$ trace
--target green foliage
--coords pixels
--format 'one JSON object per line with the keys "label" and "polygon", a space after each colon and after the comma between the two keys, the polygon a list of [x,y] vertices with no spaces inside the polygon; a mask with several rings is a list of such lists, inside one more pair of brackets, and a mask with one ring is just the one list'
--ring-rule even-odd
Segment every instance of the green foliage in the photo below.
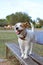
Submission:
{"label": "green foliage", "polygon": [[37,19],[39,23],[38,27],[42,27],[43,25],[43,20],[39,18],[37,18]]}
{"label": "green foliage", "polygon": [[29,16],[25,13],[19,12],[15,12],[17,13],[6,16],[6,21],[7,19],[8,24],[12,24],[13,25],[18,22],[25,22],[31,20],[31,17]]}
{"label": "green foliage", "polygon": [[35,28],[41,28],[43,26],[39,25],[35,25]]}
{"label": "green foliage", "polygon": [[0,19],[0,26],[2,26],[2,27],[6,25],[7,25],[7,23],[5,19]]}
{"label": "green foliage", "polygon": [[6,16],[6,19],[0,19],[0,26],[3,26],[1,27],[5,26],[9,24],[9,25],[13,25],[18,22],[27,22],[31,21],[34,25],[34,27],[39,28],[43,26],[43,20],[39,18],[36,19],[39,21],[40,25],[38,25],[35,23],[35,19],[33,22],[30,16],[29,17],[27,13],[19,12],[15,12],[17,13]]}

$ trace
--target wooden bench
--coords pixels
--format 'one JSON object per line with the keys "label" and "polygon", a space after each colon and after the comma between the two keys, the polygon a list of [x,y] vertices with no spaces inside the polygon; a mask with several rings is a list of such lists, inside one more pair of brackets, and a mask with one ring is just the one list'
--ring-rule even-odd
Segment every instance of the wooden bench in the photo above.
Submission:
{"label": "wooden bench", "polygon": [[13,43],[7,43],[5,44],[6,46],[6,57],[8,57],[8,54],[9,50],[13,53],[16,58],[17,58],[21,65],[43,65],[43,57],[41,57],[33,53],[33,54],[29,56],[29,54],[27,59],[23,59],[19,56],[21,56],[20,48],[19,50],[19,45],[17,45]]}

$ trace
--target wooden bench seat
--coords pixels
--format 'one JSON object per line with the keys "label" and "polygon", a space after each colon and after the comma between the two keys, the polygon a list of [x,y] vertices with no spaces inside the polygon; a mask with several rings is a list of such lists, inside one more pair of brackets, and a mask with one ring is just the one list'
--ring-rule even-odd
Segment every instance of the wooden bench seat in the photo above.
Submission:
{"label": "wooden bench seat", "polygon": [[19,50],[19,45],[17,45],[13,43],[8,43],[4,44],[6,45],[6,57],[8,57],[8,55],[9,49],[19,61],[22,65],[43,65],[43,57],[38,56],[35,54],[33,54],[29,56],[28,57],[27,59],[23,59],[19,56],[21,56],[20,48]]}

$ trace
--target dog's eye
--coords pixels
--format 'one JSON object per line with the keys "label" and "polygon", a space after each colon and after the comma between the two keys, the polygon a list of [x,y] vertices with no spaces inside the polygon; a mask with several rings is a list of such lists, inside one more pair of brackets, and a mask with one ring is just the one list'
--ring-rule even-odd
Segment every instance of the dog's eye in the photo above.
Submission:
{"label": "dog's eye", "polygon": [[21,25],[20,25],[21,27],[23,26]]}
{"label": "dog's eye", "polygon": [[19,25],[23,28],[25,26],[21,25]]}

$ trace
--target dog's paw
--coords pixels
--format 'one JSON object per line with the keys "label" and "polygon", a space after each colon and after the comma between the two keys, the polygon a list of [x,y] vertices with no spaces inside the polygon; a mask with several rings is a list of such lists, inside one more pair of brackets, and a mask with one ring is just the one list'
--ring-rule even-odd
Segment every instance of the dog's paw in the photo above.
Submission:
{"label": "dog's paw", "polygon": [[25,54],[23,58],[26,59],[29,57],[26,55]]}
{"label": "dog's paw", "polygon": [[24,56],[24,54],[22,54],[21,57],[22,59]]}
{"label": "dog's paw", "polygon": [[29,54],[30,55],[33,53],[30,51]]}

